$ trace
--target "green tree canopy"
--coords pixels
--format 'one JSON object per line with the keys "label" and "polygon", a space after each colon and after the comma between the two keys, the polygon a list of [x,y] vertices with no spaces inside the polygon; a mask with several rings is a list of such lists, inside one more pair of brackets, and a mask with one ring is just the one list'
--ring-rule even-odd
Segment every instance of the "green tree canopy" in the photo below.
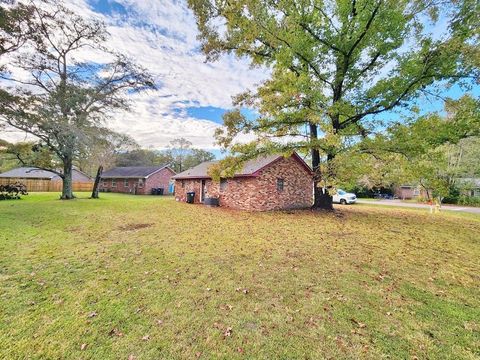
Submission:
{"label": "green tree canopy", "polygon": [[[229,112],[224,118],[226,129],[217,133],[218,142],[241,159],[248,159],[262,153],[300,151],[310,155],[315,173],[315,207],[331,208],[330,190],[334,187],[336,172],[333,159],[353,143],[352,138],[369,134],[376,129],[375,116],[400,107],[407,107],[422,93],[428,96],[445,86],[464,80],[478,79],[478,60],[471,61],[471,55],[478,55],[480,12],[480,4],[474,0],[451,2],[391,0],[340,0],[332,1],[310,0],[294,1],[286,0],[274,1],[252,0],[225,1],[221,0],[188,0],[196,16],[204,52],[209,60],[214,60],[223,53],[233,53],[239,57],[249,57],[253,66],[268,66],[271,70],[271,77],[256,89],[237,96],[233,102],[239,109]],[[241,133],[254,133],[257,139],[254,143],[240,144],[235,141]],[[246,118],[240,111],[240,107],[255,107],[260,115],[255,119]],[[446,28],[440,37],[437,33],[441,23]],[[225,166],[233,163],[227,159]]]}

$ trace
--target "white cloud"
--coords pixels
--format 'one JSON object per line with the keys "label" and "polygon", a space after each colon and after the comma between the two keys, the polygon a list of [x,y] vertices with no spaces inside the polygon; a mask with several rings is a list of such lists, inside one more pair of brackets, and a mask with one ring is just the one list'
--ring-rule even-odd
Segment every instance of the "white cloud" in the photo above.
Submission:
{"label": "white cloud", "polygon": [[[197,31],[194,17],[184,1],[168,0],[147,1],[137,0],[118,0],[127,10],[127,14],[105,15],[94,12],[85,0],[80,1],[68,0],[67,4],[72,10],[85,17],[97,17],[106,22],[111,36],[107,44],[111,48],[133,58],[141,65],[150,71],[161,85],[158,91],[132,95],[132,111],[128,113],[120,113],[107,125],[118,131],[128,133],[143,146],[158,148],[165,148],[171,140],[177,137],[185,137],[197,147],[206,148],[213,148],[213,133],[220,125],[207,119],[199,119],[188,116],[186,112],[175,110],[190,105],[230,108],[232,96],[254,86],[266,77],[266,70],[250,69],[247,60],[239,60],[231,56],[225,56],[215,63],[205,63],[205,57],[198,51],[200,44],[197,40]],[[88,52],[81,57],[99,61],[98,53]],[[12,134],[6,137],[12,140]]]}
{"label": "white cloud", "polygon": [[[197,147],[208,148],[213,147],[213,133],[219,125],[211,120],[188,117],[185,112],[173,110],[189,105],[231,108],[231,96],[252,87],[265,77],[266,71],[250,69],[247,60],[239,60],[231,56],[225,56],[215,63],[205,63],[205,56],[198,52],[200,44],[196,38],[198,34],[193,14],[183,1],[167,0],[160,1],[120,0],[130,14],[127,18],[105,17],[111,37],[108,46],[134,58],[157,78],[161,85],[158,91],[137,95],[132,98],[132,112],[119,115],[112,125],[120,130],[128,133],[144,146],[164,147],[173,139],[180,136],[187,138]],[[90,11],[84,7],[85,15]]]}

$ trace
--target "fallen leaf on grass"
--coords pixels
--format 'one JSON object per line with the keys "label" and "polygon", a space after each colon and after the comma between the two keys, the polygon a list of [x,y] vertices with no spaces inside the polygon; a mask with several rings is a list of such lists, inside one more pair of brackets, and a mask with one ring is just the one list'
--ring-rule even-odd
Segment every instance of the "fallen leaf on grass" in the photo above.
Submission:
{"label": "fallen leaf on grass", "polygon": [[83,343],[80,348],[81,351],[85,350],[87,346],[87,344],[85,343]]}
{"label": "fallen leaf on grass", "polygon": [[112,328],[114,329],[110,330],[109,335],[111,336],[115,336],[122,337],[123,335],[124,334],[117,329],[118,328]]}
{"label": "fallen leaf on grass", "polygon": [[98,316],[98,313],[95,311],[92,312],[88,314],[88,318],[92,318]]}
{"label": "fallen leaf on grass", "polygon": [[148,335],[146,335],[142,337],[143,342],[144,341],[146,341],[150,340],[150,336]]}
{"label": "fallen leaf on grass", "polygon": [[349,319],[360,328],[365,328],[366,326],[366,324],[362,323],[357,321],[356,319],[352,318],[353,319]]}
{"label": "fallen leaf on grass", "polygon": [[225,336],[223,337],[230,337],[232,334],[233,329],[231,327],[227,327],[225,330],[223,335]]}
{"label": "fallen leaf on grass", "polygon": [[136,360],[136,357],[135,356],[131,354],[130,356],[129,354],[128,360]]}

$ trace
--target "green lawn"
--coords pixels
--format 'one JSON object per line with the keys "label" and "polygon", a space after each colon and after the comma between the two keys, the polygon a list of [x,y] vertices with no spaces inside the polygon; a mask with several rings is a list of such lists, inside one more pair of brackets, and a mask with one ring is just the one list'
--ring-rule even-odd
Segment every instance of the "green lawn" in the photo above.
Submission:
{"label": "green lawn", "polygon": [[103,194],[100,200],[79,199],[72,201],[56,201],[56,194],[31,194],[21,201],[0,201],[0,359],[196,359],[257,359],[357,359],[361,358],[480,359],[480,217],[446,213],[432,215],[424,211],[366,206],[343,206],[335,215],[307,211],[263,213],[251,213],[177,203],[172,198]]}

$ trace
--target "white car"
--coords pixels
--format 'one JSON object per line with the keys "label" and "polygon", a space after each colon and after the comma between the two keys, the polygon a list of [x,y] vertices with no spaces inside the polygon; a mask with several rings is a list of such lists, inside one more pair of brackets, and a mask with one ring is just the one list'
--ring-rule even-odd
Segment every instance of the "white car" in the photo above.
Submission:
{"label": "white car", "polygon": [[355,194],[351,193],[348,193],[340,189],[338,189],[336,194],[333,197],[333,201],[334,203],[338,203],[343,205],[347,204],[351,204],[355,203],[357,199]]}

